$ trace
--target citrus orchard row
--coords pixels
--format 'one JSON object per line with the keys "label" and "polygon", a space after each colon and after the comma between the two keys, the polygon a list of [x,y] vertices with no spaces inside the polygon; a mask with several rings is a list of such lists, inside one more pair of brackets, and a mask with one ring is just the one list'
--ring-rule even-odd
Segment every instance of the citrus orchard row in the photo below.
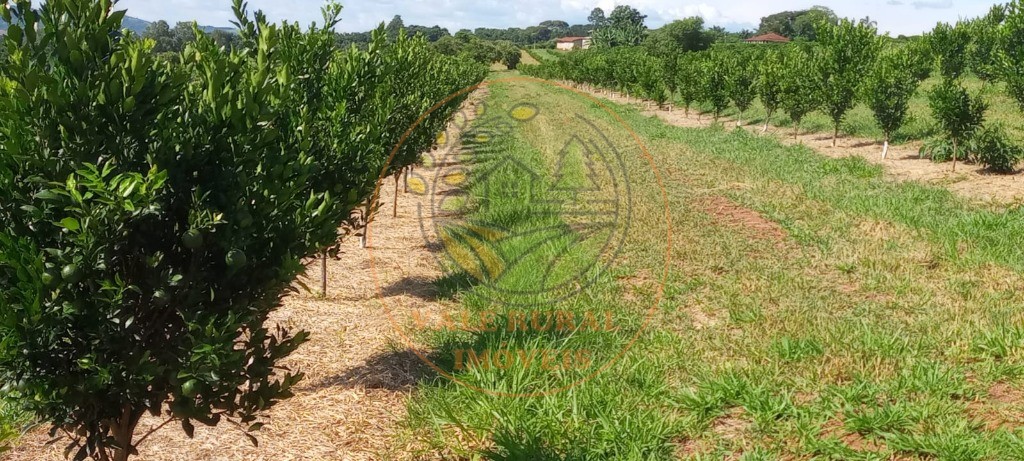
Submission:
{"label": "citrus orchard row", "polygon": [[53,434],[67,434],[69,457],[124,460],[137,453],[136,427],[144,414],[163,415],[191,435],[196,422],[209,425],[231,420],[249,433],[261,429],[257,418],[290,393],[302,374],[281,368],[278,362],[304,342],[308,334],[265,324],[310,258],[335,252],[341,238],[371,221],[379,180],[413,165],[450,121],[466,96],[447,97],[484,79],[485,67],[435,53],[422,38],[389,38],[379,29],[367,49],[336,49],[334,31],[342,6],[329,3],[321,25],[272,24],[260,13],[250,14],[242,0],[233,1],[242,46],[230,50],[218,47],[202,32],[181,54],[155,56],[152,42],[122,31],[123,12],[114,11],[111,0],[50,0],[37,8],[28,0],[1,0],[0,13],[10,27],[3,42],[10,59],[0,71],[0,380],[7,384],[2,397],[53,426]]}

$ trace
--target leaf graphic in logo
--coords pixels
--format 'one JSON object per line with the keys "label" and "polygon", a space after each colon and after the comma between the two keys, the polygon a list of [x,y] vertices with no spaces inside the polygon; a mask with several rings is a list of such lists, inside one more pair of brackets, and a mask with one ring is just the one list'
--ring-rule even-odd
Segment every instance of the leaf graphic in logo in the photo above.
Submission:
{"label": "leaf graphic in logo", "polygon": [[425,182],[422,178],[416,177],[410,177],[407,182],[409,190],[413,193],[417,195],[425,195],[427,192],[427,186]]}
{"label": "leaf graphic in logo", "polygon": [[468,225],[464,227],[454,227],[446,229],[440,234],[449,257],[464,270],[478,280],[484,281],[496,279],[502,275],[506,268],[504,260],[498,253],[495,247],[496,243],[508,236],[505,232],[487,227],[472,225]]}

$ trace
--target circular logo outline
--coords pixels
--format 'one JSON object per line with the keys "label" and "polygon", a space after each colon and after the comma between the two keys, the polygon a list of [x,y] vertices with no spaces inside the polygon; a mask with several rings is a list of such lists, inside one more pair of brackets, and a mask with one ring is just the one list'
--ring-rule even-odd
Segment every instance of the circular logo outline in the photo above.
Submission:
{"label": "circular logo outline", "polygon": [[625,121],[620,115],[594,96],[562,83],[524,76],[515,76],[487,80],[453,93],[433,106],[418,118],[402,136],[392,150],[381,171],[372,198],[374,202],[379,200],[380,192],[391,164],[400,149],[415,130],[431,114],[456,98],[495,84],[514,82],[527,82],[551,86],[581,96],[600,107],[630,134],[650,166],[660,190],[665,211],[666,233],[666,249],[664,270],[655,291],[655,298],[653,304],[646,312],[643,322],[629,341],[615,356],[608,360],[589,374],[569,384],[548,390],[523,393],[513,393],[489,390],[464,381],[437,365],[422,351],[415,347],[410,337],[398,327],[393,315],[393,311],[384,300],[384,295],[378,272],[372,245],[372,226],[367,231],[365,236],[370,264],[371,277],[374,281],[378,301],[384,309],[390,321],[408,348],[427,365],[440,375],[455,383],[488,395],[514,398],[523,397],[528,398],[549,396],[569,390],[587,382],[605,372],[621,360],[633,347],[650,325],[664,298],[665,286],[671,271],[673,240],[671,210],[663,178],[652,156],[640,137]]}

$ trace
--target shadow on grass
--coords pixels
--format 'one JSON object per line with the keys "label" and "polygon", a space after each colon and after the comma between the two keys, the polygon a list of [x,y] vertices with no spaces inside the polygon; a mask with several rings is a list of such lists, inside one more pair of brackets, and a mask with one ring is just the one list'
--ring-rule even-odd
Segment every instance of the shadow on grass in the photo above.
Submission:
{"label": "shadow on grass", "polygon": [[451,273],[446,275],[433,281],[432,285],[438,299],[451,300],[457,299],[459,295],[471,291],[475,285],[476,280],[467,273],[462,271]]}

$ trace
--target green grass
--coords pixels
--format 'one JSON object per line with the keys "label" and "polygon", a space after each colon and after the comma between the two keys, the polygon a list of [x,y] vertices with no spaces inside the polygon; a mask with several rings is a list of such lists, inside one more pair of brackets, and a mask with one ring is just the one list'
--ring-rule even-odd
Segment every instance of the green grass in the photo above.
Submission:
{"label": "green grass", "polygon": [[[663,365],[634,354],[617,363],[610,371],[568,392],[547,396],[492,396],[477,389],[510,394],[543,394],[586,379],[625,348],[642,323],[643,313],[619,304],[623,294],[613,278],[624,270],[608,272],[587,265],[600,250],[595,241],[576,242],[577,236],[553,203],[572,199],[571,189],[585,186],[589,179],[579,151],[559,163],[550,154],[531,147],[520,132],[507,136],[496,136],[473,148],[483,152],[463,160],[472,163],[470,194],[475,211],[466,217],[466,226],[450,227],[450,234],[462,237],[447,245],[447,254],[452,255],[451,274],[438,281],[439,292],[456,299],[475,322],[488,312],[497,312],[496,331],[465,332],[452,329],[425,333],[437,347],[438,364],[459,379],[463,385],[441,380],[425,387],[410,411],[415,424],[441,429],[432,443],[452,449],[451,430],[490,440],[471,447],[455,447],[456,451],[480,450],[493,459],[639,459],[664,458],[672,451],[663,441],[678,430],[657,411],[658,402],[669,397],[660,369]],[[470,350],[482,355],[503,351],[556,351],[561,354],[583,352],[593,359],[593,365],[562,367],[550,370],[517,354],[512,367],[482,366],[460,367],[457,362]],[[617,331],[527,329],[513,332],[509,328],[518,314],[524,319],[553,312],[572,312],[576,319],[613,317]],[[517,237],[494,239],[487,250],[477,250],[475,257],[492,250],[506,265],[503,271],[489,271],[476,266],[476,259],[456,256],[471,246],[465,228],[482,227]],[[533,295],[575,280],[589,280],[596,277],[594,285],[560,302],[552,295]],[[504,114],[518,102],[503,86],[493,87],[487,113]],[[542,175],[537,185],[525,179],[524,168]],[[486,116],[475,129],[490,133],[494,126]],[[522,295],[501,294],[499,290],[528,292]],[[517,159],[517,163],[504,163],[507,158]],[[476,138],[472,130],[465,138]],[[566,403],[575,409],[567,413]]]}
{"label": "green grass", "polygon": [[[986,121],[1004,123],[1011,136],[1018,142],[1024,142],[1024,114],[1015,100],[1008,95],[1004,84],[985,85],[981,80],[975,77],[965,79],[966,86],[973,94],[982,93],[990,105],[986,115]],[[894,143],[900,143],[927,139],[941,134],[928,106],[928,92],[939,83],[939,77],[931,77],[922,83],[910,104],[909,118],[906,124],[894,137]],[[884,137],[875,121],[871,110],[863,104],[858,104],[847,115],[841,127],[841,134],[864,138],[880,140]],[[818,132],[832,134],[832,120],[819,110],[807,115],[801,123],[801,132]],[[743,116],[745,122],[759,124],[764,124],[766,114],[759,100]],[[780,127],[792,127],[793,123],[786,114],[779,113],[772,116],[771,124]],[[727,117],[735,118],[739,113],[733,106],[722,114]],[[701,111],[710,112],[712,108],[700,106]]]}
{"label": "green grass", "polygon": [[[672,262],[658,314],[633,348],[612,369],[568,391],[543,397],[495,397],[442,379],[426,383],[410,404],[412,425],[433,447],[449,447],[464,455],[481,454],[490,459],[813,459],[891,459],[998,460],[1024,457],[1024,296],[1018,288],[1024,266],[1024,212],[969,205],[945,190],[916,183],[895,183],[882,177],[880,168],[858,159],[828,159],[804,147],[791,147],[739,130],[678,128],[623,106],[612,106],[646,144],[664,182],[672,223]],[[665,205],[650,166],[627,136],[615,136],[633,186],[633,225],[617,262],[585,296],[558,307],[580,312],[611,310],[625,328],[616,333],[559,335],[438,334],[429,338],[441,356],[464,346],[592,347],[601,357],[619,350],[654,297],[666,241]],[[532,164],[552,182],[552,162],[566,134],[587,129],[576,113],[612,133],[615,119],[588,102],[532,82],[493,85],[489,102],[494,108],[529,99],[553,118],[521,126],[496,152]],[[466,370],[456,376],[488,390],[550,389],[579,376],[514,366],[504,370]],[[780,241],[706,212],[707,202],[721,196],[783,228],[788,236]],[[489,213],[516,218],[516,225],[530,227],[553,223],[535,207],[509,193],[483,201],[496,206],[471,212],[469,219]],[[483,286],[462,283],[457,289],[444,282],[456,302],[473,313],[495,307],[482,302]],[[535,266],[506,283],[535,286]],[[495,176],[513,191],[521,176],[510,172]]]}
{"label": "green grass", "polygon": [[541,62],[556,61],[560,59],[565,52],[557,50],[551,49],[531,49],[529,51],[534,58]]}
{"label": "green grass", "polygon": [[2,454],[10,449],[10,444],[16,441],[23,429],[27,427],[31,421],[27,415],[17,410],[8,404],[0,402],[0,454]]}

